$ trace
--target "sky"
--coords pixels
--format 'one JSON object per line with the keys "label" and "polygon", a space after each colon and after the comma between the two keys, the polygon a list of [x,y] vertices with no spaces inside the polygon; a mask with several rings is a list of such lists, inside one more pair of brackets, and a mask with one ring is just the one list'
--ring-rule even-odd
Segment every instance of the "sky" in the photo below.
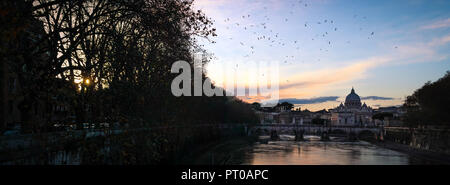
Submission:
{"label": "sky", "polygon": [[[276,61],[280,62],[279,73],[279,94],[281,101],[286,100],[304,109],[317,110],[333,108],[345,100],[345,96],[350,93],[352,87],[368,106],[377,107],[401,105],[405,98],[428,81],[434,81],[443,76],[450,68],[450,0],[376,0],[215,0],[195,0],[195,8],[201,10],[213,20],[218,36],[209,40],[203,39],[199,40],[206,50],[214,56],[207,66],[207,76],[218,85],[227,77],[223,74],[224,66],[230,64],[236,68],[250,68],[248,64],[253,62]],[[259,102],[265,99],[261,97],[240,97],[246,102]],[[243,79],[247,74],[246,70],[239,70],[238,79]]]}

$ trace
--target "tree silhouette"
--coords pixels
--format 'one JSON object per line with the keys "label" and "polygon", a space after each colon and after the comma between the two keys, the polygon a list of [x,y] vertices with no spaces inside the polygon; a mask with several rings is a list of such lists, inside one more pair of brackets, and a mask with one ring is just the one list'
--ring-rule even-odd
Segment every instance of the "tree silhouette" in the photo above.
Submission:
{"label": "tree silhouette", "polygon": [[[0,15],[7,29],[2,29],[1,37],[3,41],[1,57],[18,77],[22,89],[19,93],[23,100],[20,107],[25,121],[32,107],[41,104],[45,113],[45,124],[51,124],[53,97],[59,92],[65,92],[65,96],[72,97],[69,101],[79,123],[88,122],[127,120],[131,122],[142,119],[149,123],[228,122],[242,122],[253,120],[250,115],[242,117],[242,115],[251,114],[251,108],[245,103],[234,98],[222,97],[173,97],[170,91],[170,84],[175,75],[170,73],[170,68],[175,61],[182,60],[187,61],[193,66],[193,52],[205,52],[197,42],[198,37],[209,39],[216,34],[211,22],[202,11],[193,10],[193,0],[143,0],[139,1],[117,0],[36,0],[29,1],[21,0],[13,2],[4,2],[1,9],[8,13]],[[245,117],[249,120],[237,120]],[[209,62],[206,57],[203,62]]]}
{"label": "tree silhouette", "polygon": [[448,116],[448,110],[450,110],[450,71],[448,71],[445,76],[441,78],[434,82],[429,82],[425,83],[425,85],[418,89],[411,95],[406,98],[404,106],[406,108],[407,112],[405,119],[405,121],[409,126],[432,125],[444,125],[448,126],[450,123],[450,119]]}

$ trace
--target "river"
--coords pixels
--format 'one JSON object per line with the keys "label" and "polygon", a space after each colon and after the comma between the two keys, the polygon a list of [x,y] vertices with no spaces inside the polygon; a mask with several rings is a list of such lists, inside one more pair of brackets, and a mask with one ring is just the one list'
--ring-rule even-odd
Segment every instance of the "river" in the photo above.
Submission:
{"label": "river", "polygon": [[320,138],[316,136],[305,136],[305,141],[294,141],[294,136],[286,135],[281,135],[280,140],[274,141],[269,139],[269,136],[260,136],[258,140],[250,145],[239,145],[231,143],[223,144],[205,153],[198,164],[231,164],[254,165],[397,165],[420,164],[432,164],[436,163],[426,159],[418,158],[412,156],[408,154],[380,147],[364,141],[348,142],[343,138],[335,137],[331,137],[331,141],[320,141]]}

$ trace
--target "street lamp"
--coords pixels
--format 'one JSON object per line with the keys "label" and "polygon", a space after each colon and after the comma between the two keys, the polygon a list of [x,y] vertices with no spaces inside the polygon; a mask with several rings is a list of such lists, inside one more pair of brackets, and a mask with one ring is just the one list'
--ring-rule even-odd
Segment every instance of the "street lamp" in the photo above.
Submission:
{"label": "street lamp", "polygon": [[88,87],[89,87],[91,82],[90,79],[91,78],[85,77],[87,78],[83,78],[83,80],[81,84],[82,89],[81,94],[82,100],[82,113],[85,121],[89,122],[87,116],[88,113],[86,112],[88,111],[86,99],[88,95]]}
{"label": "street lamp", "polygon": [[90,81],[87,77],[85,80],[85,84],[87,87],[90,83]]}

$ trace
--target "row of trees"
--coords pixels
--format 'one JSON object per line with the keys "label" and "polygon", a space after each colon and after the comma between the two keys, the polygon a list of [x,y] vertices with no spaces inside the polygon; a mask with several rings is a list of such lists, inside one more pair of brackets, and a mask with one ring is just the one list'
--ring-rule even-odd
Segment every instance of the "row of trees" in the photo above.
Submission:
{"label": "row of trees", "polygon": [[292,110],[294,107],[294,105],[288,102],[276,103],[278,104],[272,107],[262,107],[260,103],[256,102],[255,102],[251,104],[251,105],[254,110],[263,111],[274,112],[281,109],[288,110]]}
{"label": "row of trees", "polygon": [[445,75],[445,76],[441,78],[434,82],[428,82],[423,86],[415,91],[412,95],[408,96],[405,102],[404,106],[406,109],[407,113],[405,117],[405,123],[413,127],[420,126],[433,125],[450,126],[450,119],[449,115],[450,107],[450,70]]}
{"label": "row of trees", "polygon": [[6,27],[2,31],[1,36],[3,41],[1,54],[2,62],[7,62],[13,72],[19,76],[19,82],[22,87],[20,92],[23,99],[20,108],[22,114],[27,115],[31,108],[43,101],[48,123],[51,115],[52,98],[58,93],[65,97],[72,97],[67,100],[76,114],[77,122],[113,120],[143,120],[147,123],[200,122],[250,122],[255,120],[255,116],[248,105],[234,98],[224,97],[173,97],[170,91],[170,84],[175,75],[169,72],[174,61],[183,60],[193,64],[192,54],[196,52],[204,52],[197,42],[199,38],[209,39],[216,34],[211,22],[202,12],[193,10],[193,0],[23,0],[11,2],[3,2],[1,15]]}

